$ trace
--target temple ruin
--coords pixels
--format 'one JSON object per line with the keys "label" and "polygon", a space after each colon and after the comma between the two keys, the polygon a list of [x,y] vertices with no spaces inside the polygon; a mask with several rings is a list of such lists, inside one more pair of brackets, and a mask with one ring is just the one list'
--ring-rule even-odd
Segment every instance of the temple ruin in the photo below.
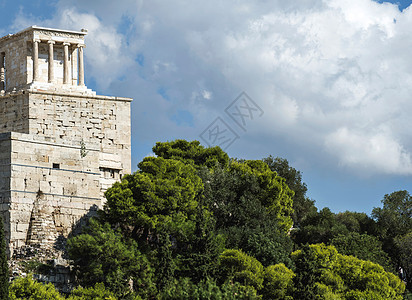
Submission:
{"label": "temple ruin", "polygon": [[41,247],[52,247],[59,237],[66,237],[85,216],[93,215],[104,203],[104,191],[123,175],[131,172],[130,98],[101,96],[86,87],[84,80],[84,38],[88,31],[70,31],[33,26],[14,34],[10,34],[0,38],[0,211],[4,221],[5,232],[10,253],[15,249],[25,245],[37,245]]}

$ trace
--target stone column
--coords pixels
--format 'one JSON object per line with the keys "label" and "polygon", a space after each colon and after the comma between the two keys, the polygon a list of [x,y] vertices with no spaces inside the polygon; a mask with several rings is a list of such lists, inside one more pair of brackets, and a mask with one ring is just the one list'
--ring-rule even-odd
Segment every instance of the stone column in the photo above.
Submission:
{"label": "stone column", "polygon": [[33,52],[32,56],[33,62],[33,82],[39,80],[39,62],[38,58],[39,48],[39,40],[34,40],[33,43]]}
{"label": "stone column", "polygon": [[72,85],[77,85],[77,76],[78,72],[77,57],[78,56],[77,49],[76,47],[72,47],[71,58],[71,72],[72,76],[71,77],[72,81]]}
{"label": "stone column", "polygon": [[79,70],[79,86],[84,86],[84,64],[83,51],[84,45],[78,45],[79,61],[78,60]]}
{"label": "stone column", "polygon": [[55,44],[55,42],[53,41],[48,41],[48,78],[48,82],[50,83],[54,82],[54,57],[53,44]]}
{"label": "stone column", "polygon": [[68,48],[70,44],[66,42],[64,43],[63,44],[64,53],[63,72],[63,83],[65,84],[69,84],[70,77],[69,74],[69,50]]}
{"label": "stone column", "polygon": [[0,91],[4,91],[5,89],[5,53],[3,52],[1,53],[0,54]]}

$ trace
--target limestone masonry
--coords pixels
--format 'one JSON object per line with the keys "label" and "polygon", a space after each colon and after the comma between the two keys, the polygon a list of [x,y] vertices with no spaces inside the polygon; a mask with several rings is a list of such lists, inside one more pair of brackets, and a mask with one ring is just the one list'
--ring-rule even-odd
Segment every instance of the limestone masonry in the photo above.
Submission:
{"label": "limestone masonry", "polygon": [[98,96],[84,85],[84,64],[83,53],[86,30],[79,31],[70,31],[33,26],[17,33],[4,36],[0,40],[0,211],[4,221],[6,236],[10,252],[25,245],[35,245],[45,248],[52,247],[56,240],[69,234],[82,218],[93,214],[104,204],[104,191],[123,175],[131,172],[130,106],[132,99],[118,97]]}

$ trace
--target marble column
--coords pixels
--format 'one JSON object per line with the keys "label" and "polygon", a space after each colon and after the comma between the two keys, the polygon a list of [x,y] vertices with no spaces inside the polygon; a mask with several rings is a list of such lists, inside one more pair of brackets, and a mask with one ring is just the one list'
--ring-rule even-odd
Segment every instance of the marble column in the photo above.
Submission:
{"label": "marble column", "polygon": [[33,65],[33,82],[39,80],[39,42],[41,41],[37,40],[34,40],[33,43],[33,51],[32,55]]}
{"label": "marble column", "polygon": [[77,85],[77,78],[78,74],[77,57],[78,56],[77,49],[76,47],[72,47],[71,58],[71,71],[72,77],[71,75],[72,85]]}
{"label": "marble column", "polygon": [[79,71],[79,86],[84,86],[84,62],[83,51],[84,45],[78,45],[78,49],[79,59],[78,63]]}
{"label": "marble column", "polygon": [[53,45],[56,43],[53,41],[48,41],[48,80],[49,83],[53,83],[54,81],[54,54]]}
{"label": "marble column", "polygon": [[68,84],[70,83],[70,79],[69,64],[69,43],[65,42],[66,43],[63,43],[64,54],[63,69],[63,84]]}
{"label": "marble column", "polygon": [[4,91],[5,89],[5,53],[3,52],[4,53],[0,53],[0,91]]}

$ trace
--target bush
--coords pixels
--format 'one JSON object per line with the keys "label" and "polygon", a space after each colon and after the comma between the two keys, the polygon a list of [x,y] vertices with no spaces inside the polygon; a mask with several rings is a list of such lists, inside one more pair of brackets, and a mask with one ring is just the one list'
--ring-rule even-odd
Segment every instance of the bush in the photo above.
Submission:
{"label": "bush", "polygon": [[222,299],[229,300],[240,299],[255,300],[262,299],[257,294],[255,288],[243,286],[238,283],[232,283],[226,282],[220,286],[213,280],[209,278],[197,284],[192,283],[189,278],[182,278],[178,280],[175,280],[173,284],[168,285],[162,292],[161,299],[168,300],[218,300]]}
{"label": "bush", "polygon": [[117,299],[112,292],[108,291],[105,287],[103,283],[96,283],[94,287],[86,288],[84,288],[80,287],[72,291],[71,296],[67,299],[72,300],[115,300]]}
{"label": "bush", "polygon": [[264,286],[262,292],[264,299],[294,299],[291,297],[293,290],[293,279],[295,276],[294,272],[289,269],[283,264],[278,264],[269,266],[265,269],[264,282]]}
{"label": "bush", "polygon": [[261,263],[253,257],[246,254],[240,250],[232,249],[228,249],[223,252],[220,256],[220,264],[223,273],[226,278],[232,278],[236,281],[244,285],[253,287],[257,290],[260,290],[263,286],[264,273],[264,269]]}
{"label": "bush", "polygon": [[10,300],[26,299],[33,300],[62,300],[64,299],[56,289],[53,284],[49,283],[47,284],[43,284],[32,279],[31,274],[25,278],[21,277],[13,281],[10,287],[9,294]]}

